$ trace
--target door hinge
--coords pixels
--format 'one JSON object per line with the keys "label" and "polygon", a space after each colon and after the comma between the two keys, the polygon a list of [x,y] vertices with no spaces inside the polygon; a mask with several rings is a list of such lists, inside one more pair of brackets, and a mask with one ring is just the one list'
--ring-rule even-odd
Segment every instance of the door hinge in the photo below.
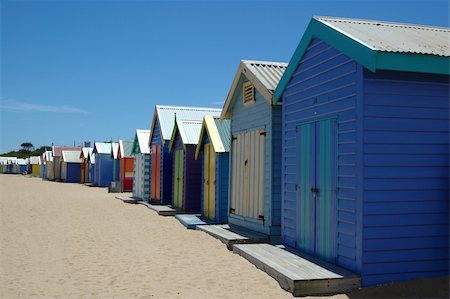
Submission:
{"label": "door hinge", "polygon": [[238,139],[237,136],[233,136],[232,138],[232,142],[233,141]]}
{"label": "door hinge", "polygon": [[234,214],[235,213],[235,209],[234,208],[230,208],[230,211],[229,209],[230,214]]}
{"label": "door hinge", "polygon": [[265,219],[264,215],[258,215],[258,219],[262,221],[263,221],[264,224]]}
{"label": "door hinge", "polygon": [[264,130],[262,133],[261,131],[259,135],[262,136],[266,136],[266,132]]}

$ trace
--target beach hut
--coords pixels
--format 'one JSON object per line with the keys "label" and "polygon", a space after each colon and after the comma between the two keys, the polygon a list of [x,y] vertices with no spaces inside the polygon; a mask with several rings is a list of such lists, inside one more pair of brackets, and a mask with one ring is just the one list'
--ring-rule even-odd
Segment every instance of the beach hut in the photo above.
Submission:
{"label": "beach hut", "polygon": [[61,174],[61,178],[64,182],[71,183],[81,183],[81,168],[82,160],[80,157],[80,150],[70,151],[63,150],[62,155],[63,161],[62,159]]}
{"label": "beach hut", "polygon": [[89,155],[92,153],[93,149],[94,148],[88,147],[83,147],[80,152],[81,164],[81,173],[80,182],[83,183],[89,183],[89,162],[88,164],[89,159]]}
{"label": "beach hut", "polygon": [[134,162],[134,158],[132,155],[133,141],[119,140],[119,144],[117,157],[120,162],[120,167],[119,165],[120,173],[120,180],[121,192],[132,192],[133,186]]}
{"label": "beach hut", "polygon": [[7,166],[8,158],[10,157],[0,157],[0,173],[4,173],[3,174],[7,173]]}
{"label": "beach hut", "polygon": [[225,119],[223,120],[217,117],[205,116],[203,120],[198,143],[196,150],[195,157],[202,162],[201,204],[201,211],[203,216],[209,220],[216,223],[228,223],[228,197],[229,175],[229,154],[231,142],[230,127],[230,120]]}
{"label": "beach hut", "polygon": [[172,155],[169,151],[169,145],[175,122],[175,114],[178,119],[201,121],[205,115],[220,116],[221,109],[190,107],[164,106],[156,105],[153,116],[149,143],[151,156],[150,163],[151,174],[150,179],[150,193],[151,201],[155,203],[171,204],[172,200],[173,176],[173,170]]}
{"label": "beach hut", "polygon": [[28,159],[17,159],[15,162],[15,168],[14,173],[18,174],[22,174],[27,172],[27,169]]}
{"label": "beach hut", "polygon": [[87,159],[88,169],[88,181],[90,184],[94,184],[95,180],[95,156],[92,148],[92,151],[89,151],[88,160]]}
{"label": "beach hut", "polygon": [[48,180],[54,180],[54,175],[53,156],[53,151],[46,151],[44,156],[46,167],[46,173],[45,178]]}
{"label": "beach hut", "polygon": [[82,147],[76,147],[56,146],[52,146],[53,164],[53,180],[54,180],[58,181],[62,179],[61,176],[62,156],[62,152],[63,150],[70,151],[80,151]]}
{"label": "beach hut", "polygon": [[44,157],[45,153],[45,152],[40,155],[40,162],[41,162],[40,166],[39,177],[43,179],[45,178],[45,171],[46,171],[45,169],[46,165]]}
{"label": "beach hut", "polygon": [[111,145],[111,149],[112,169],[112,179],[111,184],[109,187],[109,191],[112,192],[119,192],[120,190],[120,160],[118,159],[119,143],[117,142],[112,142]]}
{"label": "beach hut", "polygon": [[[40,164],[41,166],[40,156],[31,156],[29,162],[29,163],[31,166],[31,173],[33,177],[39,177],[40,173]],[[11,172],[12,174],[12,169]],[[13,165],[12,163],[11,165]]]}
{"label": "beach hut", "polygon": [[274,94],[275,103],[283,102],[283,146],[282,150],[283,204],[282,237],[283,243],[326,261],[345,267],[361,275],[363,286],[409,279],[448,275],[449,271],[449,125],[449,95],[450,29],[446,28],[365,20],[321,17],[314,17],[310,22]]}
{"label": "beach hut", "polygon": [[106,143],[102,142],[95,142],[95,147],[94,145],[93,153],[95,157],[94,172],[95,172],[94,177],[94,185],[102,187],[110,187],[112,181],[113,175],[113,164],[112,149],[112,145],[110,142]]}
{"label": "beach hut", "polygon": [[132,193],[133,197],[146,201],[150,201],[150,151],[149,146],[150,130],[136,130],[132,148],[132,154],[134,157],[133,191],[132,189]]}
{"label": "beach hut", "polygon": [[281,116],[281,106],[273,103],[273,92],[287,65],[283,63],[259,61],[249,61],[243,60],[240,64],[225,102],[221,117],[223,119],[230,119],[231,125],[232,142],[230,152],[229,223],[274,237],[280,235],[281,231]]}
{"label": "beach hut", "polygon": [[173,200],[172,207],[188,212],[200,212],[201,178],[202,173],[201,168],[202,164],[200,160],[195,160],[195,154],[196,148],[199,138],[202,121],[182,120],[176,119],[176,120],[169,146],[170,152],[173,152]]}

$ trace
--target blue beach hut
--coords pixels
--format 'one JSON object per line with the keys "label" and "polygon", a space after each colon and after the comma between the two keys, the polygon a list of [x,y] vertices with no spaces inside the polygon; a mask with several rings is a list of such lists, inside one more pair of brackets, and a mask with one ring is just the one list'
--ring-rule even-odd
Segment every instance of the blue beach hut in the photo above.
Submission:
{"label": "blue beach hut", "polygon": [[202,162],[201,197],[201,211],[203,216],[210,221],[217,223],[228,223],[228,197],[229,175],[229,154],[231,142],[230,127],[230,120],[225,119],[223,120],[217,117],[205,116],[203,120],[198,143],[196,150],[195,157]]}
{"label": "blue beach hut", "polygon": [[82,160],[80,157],[80,150],[73,151],[69,151],[63,150],[62,153],[61,177],[64,182],[71,183],[81,183],[81,172]]}
{"label": "blue beach hut", "polygon": [[111,153],[111,143],[95,142],[93,153],[95,157],[94,172],[94,185],[101,187],[109,187],[111,183],[113,176],[113,159]]}
{"label": "blue beach hut", "polygon": [[170,204],[172,203],[173,173],[172,155],[169,151],[169,144],[175,123],[175,114],[178,119],[184,119],[188,120],[201,121],[205,115],[220,116],[221,109],[204,108],[194,107],[164,106],[156,105],[153,117],[149,142],[150,152],[150,195],[151,201],[155,203]]}
{"label": "blue beach hut", "polygon": [[342,266],[361,275],[363,286],[410,279],[449,274],[449,103],[450,29],[446,28],[353,19],[314,17],[309,24],[274,94],[275,102],[283,104],[282,192],[283,196],[282,235],[283,243],[326,261]]}
{"label": "blue beach hut", "polygon": [[88,183],[93,184],[94,184],[95,180],[95,156],[93,150],[93,149],[88,152],[88,161],[87,159],[88,167]]}
{"label": "blue beach hut", "polygon": [[241,61],[224,105],[221,118],[230,120],[232,140],[230,154],[229,218],[227,222],[274,237],[280,235],[281,227],[281,105],[273,103],[273,92],[287,65],[282,63],[259,61]]}

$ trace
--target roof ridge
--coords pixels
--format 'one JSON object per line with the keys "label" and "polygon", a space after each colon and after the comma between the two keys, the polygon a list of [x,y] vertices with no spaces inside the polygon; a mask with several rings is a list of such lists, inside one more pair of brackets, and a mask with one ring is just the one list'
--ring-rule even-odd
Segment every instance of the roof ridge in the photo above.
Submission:
{"label": "roof ridge", "polygon": [[371,24],[379,26],[386,26],[410,28],[414,28],[423,30],[438,31],[446,31],[450,32],[450,28],[446,27],[430,25],[417,24],[411,23],[404,23],[388,21],[378,20],[365,19],[351,18],[338,17],[322,16],[314,16],[313,18],[317,20],[331,21],[340,22],[346,22],[358,24],[362,24],[371,25]]}

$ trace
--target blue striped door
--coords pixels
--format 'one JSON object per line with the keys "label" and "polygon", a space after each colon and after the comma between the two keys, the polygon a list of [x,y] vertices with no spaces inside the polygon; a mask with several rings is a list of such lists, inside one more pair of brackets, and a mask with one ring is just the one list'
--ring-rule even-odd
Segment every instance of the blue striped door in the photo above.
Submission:
{"label": "blue striped door", "polygon": [[330,262],[335,262],[336,252],[336,213],[337,211],[336,202],[336,124],[334,118],[320,121],[302,124],[297,127],[297,146],[298,176],[296,185],[298,197],[297,226],[298,235],[297,246],[300,250]]}

